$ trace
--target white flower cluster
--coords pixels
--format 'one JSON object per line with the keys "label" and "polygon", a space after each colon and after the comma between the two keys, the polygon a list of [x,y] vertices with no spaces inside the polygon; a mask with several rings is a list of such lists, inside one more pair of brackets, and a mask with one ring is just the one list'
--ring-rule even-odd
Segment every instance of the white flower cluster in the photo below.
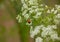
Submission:
{"label": "white flower cluster", "polygon": [[35,38],[33,37],[38,34],[39,32],[40,34],[40,29],[44,26],[42,25],[40,26],[36,26],[34,30],[33,31],[33,27],[31,25],[32,28],[30,30],[30,34],[31,38]]}
{"label": "white flower cluster", "polygon": [[57,14],[58,10],[55,10],[53,7],[50,11],[48,8],[47,13],[50,13]]}
{"label": "white flower cluster", "polygon": [[[60,5],[55,5],[55,7],[54,8],[51,8],[51,9],[46,5],[45,4],[40,4],[38,3],[38,0],[21,0],[22,3],[22,9],[21,10],[22,12],[20,13],[21,15],[18,15],[16,18],[20,24],[22,22],[22,17],[24,17],[24,18],[27,21],[26,23],[26,25],[29,25],[30,26],[30,36],[31,36],[31,38],[33,38],[39,34],[41,35],[41,37],[38,37],[35,39],[35,42],[43,42],[43,39],[42,38],[46,38],[47,36],[50,36],[51,39],[54,40],[57,39],[57,40],[60,40],[60,38],[58,36],[57,32],[55,31],[57,28],[56,24],[59,24],[60,23],[60,12],[59,11],[60,11]],[[52,20],[53,22],[55,22],[54,24],[50,25],[49,24],[46,26],[44,24],[43,25],[35,26],[35,27],[33,27],[34,24],[33,24],[33,19],[37,19],[36,21],[38,21],[38,19],[41,17],[42,19],[40,20],[39,21],[42,21],[42,22],[46,23],[47,21],[51,21]],[[32,19],[32,20],[30,21],[31,23],[28,23],[29,21],[27,21],[28,19]],[[48,17],[50,15],[50,17]],[[46,18],[48,18],[47,20]],[[42,29],[42,32],[41,32]],[[47,14],[47,15],[46,14]],[[22,15],[22,16],[21,16]],[[46,16],[45,16],[46,15]],[[44,17],[43,16],[44,16]],[[45,21],[45,22],[44,21]],[[36,22],[37,23],[37,22]],[[52,22],[51,22],[52,23]],[[55,25],[54,25],[55,24]]]}
{"label": "white flower cluster", "polygon": [[59,24],[60,22],[60,14],[57,14],[54,19],[55,24]]}
{"label": "white flower cluster", "polygon": [[55,5],[56,9],[59,10],[60,10],[60,5]]}
{"label": "white flower cluster", "polygon": [[35,40],[35,42],[43,42],[43,39],[41,37],[37,37]]}
{"label": "white flower cluster", "polygon": [[22,22],[22,18],[19,14],[16,18],[20,24]]}
{"label": "white flower cluster", "polygon": [[[43,9],[45,8],[39,8],[41,7],[44,5],[42,4],[41,3],[40,7],[37,6],[39,5],[37,0],[21,0],[22,4],[22,11],[21,9],[22,13],[21,12],[22,16],[25,16],[23,17],[27,20],[29,18],[31,18],[31,14],[33,18],[39,18],[39,16],[43,13],[41,11],[45,10]],[[33,16],[33,14],[34,14],[34,15]]]}
{"label": "white flower cluster", "polygon": [[[44,38],[47,37],[49,35],[52,40],[58,39],[56,40],[60,39],[60,37],[59,39],[57,32],[53,29],[57,29],[57,26],[55,25],[49,25],[46,27],[43,25],[39,25],[41,26],[36,26],[34,30],[33,31],[33,26],[30,30],[30,34],[31,38],[34,38],[37,34],[38,36],[38,32],[39,33],[42,35],[40,36]],[[40,32],[42,30],[41,34]]]}

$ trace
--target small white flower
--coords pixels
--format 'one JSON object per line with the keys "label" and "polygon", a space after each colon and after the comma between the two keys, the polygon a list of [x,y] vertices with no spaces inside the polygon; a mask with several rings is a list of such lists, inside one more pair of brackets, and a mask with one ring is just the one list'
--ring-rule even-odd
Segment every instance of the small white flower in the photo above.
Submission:
{"label": "small white flower", "polygon": [[59,10],[60,10],[60,5],[55,5],[56,9]]}
{"label": "small white flower", "polygon": [[29,10],[24,10],[22,14],[24,16],[27,12]]}
{"label": "small white flower", "polygon": [[57,26],[56,25],[52,25],[50,26],[54,29],[57,29]]}
{"label": "small white flower", "polygon": [[52,11],[50,12],[54,12],[54,8],[50,10]]}
{"label": "small white flower", "polygon": [[43,42],[43,39],[41,37],[37,37],[35,40],[35,42]]}
{"label": "small white flower", "polygon": [[36,12],[38,13],[34,16],[32,17],[35,18],[37,18],[35,19],[39,18],[42,13],[43,12]]}
{"label": "small white flower", "polygon": [[35,15],[39,16],[43,13],[41,12],[37,12],[37,14]]}
{"label": "small white flower", "polygon": [[33,39],[34,37],[34,36],[38,34],[39,32],[40,34],[40,28],[41,30],[40,26],[36,26],[34,30],[33,31],[31,27],[30,31],[31,29],[30,34]]}
{"label": "small white flower", "polygon": [[39,10],[39,8],[37,8],[36,7],[35,12],[38,12]]}
{"label": "small white flower", "polygon": [[32,8],[38,8],[38,6],[32,6]]}
{"label": "small white flower", "polygon": [[52,30],[48,33],[51,37],[52,34],[58,33],[56,31]]}
{"label": "small white flower", "polygon": [[57,26],[55,25],[48,25],[47,28],[53,29],[57,29]]}
{"label": "small white flower", "polygon": [[44,4],[40,4],[40,6],[44,6]]}
{"label": "small white flower", "polygon": [[32,13],[34,12],[34,11],[33,9],[28,12]]}
{"label": "small white flower", "polygon": [[38,9],[42,11],[45,9],[43,8]]}
{"label": "small white flower", "polygon": [[26,20],[30,17],[29,16],[28,14],[25,14],[24,17]]}
{"label": "small white flower", "polygon": [[55,24],[59,24],[60,21],[58,19],[54,19]]}
{"label": "small white flower", "polygon": [[51,37],[51,39],[54,40],[56,39],[57,41],[59,39],[58,34],[54,33],[56,34],[52,34]]}
{"label": "small white flower", "polygon": [[18,20],[19,23],[23,22],[22,21],[21,16]]}
{"label": "small white flower", "polygon": [[51,13],[49,9],[48,8],[47,13]]}
{"label": "small white flower", "polygon": [[56,10],[55,9],[54,14],[57,14],[58,11]]}
{"label": "small white flower", "polygon": [[22,3],[24,3],[24,0],[21,0]]}
{"label": "small white flower", "polygon": [[56,18],[60,18],[60,14],[58,14],[57,13]]}
{"label": "small white flower", "polygon": [[30,26],[30,34],[33,32],[33,28],[34,27]]}
{"label": "small white flower", "polygon": [[25,2],[23,5],[24,8],[28,8],[28,7]]}
{"label": "small white flower", "polygon": [[20,16],[19,14],[16,18],[18,20]]}
{"label": "small white flower", "polygon": [[46,8],[49,8],[47,7],[49,6],[45,5]]}
{"label": "small white flower", "polygon": [[48,31],[43,31],[41,34],[42,37],[46,37],[48,35]]}
{"label": "small white flower", "polygon": [[43,27],[42,30],[41,36],[43,37],[47,37],[45,36],[49,35],[49,32],[53,31],[52,30],[51,28]]}
{"label": "small white flower", "polygon": [[22,19],[20,15],[19,14],[16,18],[20,24],[22,21]]}

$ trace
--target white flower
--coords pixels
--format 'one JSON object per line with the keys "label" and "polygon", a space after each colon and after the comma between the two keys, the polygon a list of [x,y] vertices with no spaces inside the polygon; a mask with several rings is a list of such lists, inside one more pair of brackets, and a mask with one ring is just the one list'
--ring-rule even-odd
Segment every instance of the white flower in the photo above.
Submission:
{"label": "white flower", "polygon": [[43,8],[38,9],[42,11],[45,9]]}
{"label": "white flower", "polygon": [[47,27],[43,27],[42,30],[41,36],[44,37],[48,36],[46,35],[52,35],[50,34],[57,33],[52,29],[56,29],[57,28],[56,25],[48,25]]}
{"label": "white flower", "polygon": [[29,5],[38,5],[37,0],[29,0]]}
{"label": "white flower", "polygon": [[30,37],[33,38],[34,38],[33,29],[32,25],[31,27],[30,25]]}
{"label": "white flower", "polygon": [[54,14],[57,14],[58,11],[56,10],[55,9]]}
{"label": "white flower", "polygon": [[55,24],[59,24],[60,21],[58,19],[54,19]]}
{"label": "white flower", "polygon": [[29,10],[24,10],[22,14],[24,16],[27,12]]}
{"label": "white flower", "polygon": [[50,12],[54,12],[54,8],[50,10],[52,11]]}
{"label": "white flower", "polygon": [[20,24],[22,21],[22,19],[20,15],[19,14],[16,18]]}
{"label": "white flower", "polygon": [[53,29],[57,29],[57,26],[55,25],[48,25],[47,28]]}
{"label": "white flower", "polygon": [[37,37],[35,40],[35,42],[43,42],[43,39],[41,37]]}
{"label": "white flower", "polygon": [[60,10],[60,5],[55,5],[56,9],[59,10]]}
{"label": "white flower", "polygon": [[30,26],[30,34],[33,32],[33,28],[34,27]]}
{"label": "white flower", "polygon": [[50,34],[48,33],[53,30],[50,29],[52,28],[43,27],[42,30],[41,36],[44,37],[45,37]]}
{"label": "white flower", "polygon": [[28,14],[25,14],[24,17],[26,20],[30,17],[29,16]]}
{"label": "white flower", "polygon": [[38,6],[32,6],[32,8],[38,8]]}
{"label": "white flower", "polygon": [[51,13],[49,9],[48,8],[47,13]]}
{"label": "white flower", "polygon": [[43,13],[41,12],[37,12],[37,14],[35,15],[39,16]]}
{"label": "white flower", "polygon": [[60,18],[60,14],[58,14],[57,13],[56,18]]}
{"label": "white flower", "polygon": [[16,18],[18,20],[20,16],[19,14]]}
{"label": "white flower", "polygon": [[52,34],[58,33],[56,31],[52,30],[48,33],[51,37]]}
{"label": "white flower", "polygon": [[44,4],[40,4],[40,6],[44,6]]}
{"label": "white flower", "polygon": [[56,34],[52,34],[51,37],[52,40],[56,40],[54,39],[59,40],[60,38],[58,36],[58,34],[54,33]]}
{"label": "white flower", "polygon": [[34,36],[38,34],[39,32],[40,34],[40,28],[41,30],[40,26],[36,26],[34,30],[33,31],[31,27],[30,32],[30,34],[33,39],[34,37]]}
{"label": "white flower", "polygon": [[45,5],[46,8],[49,8],[47,7],[49,6]]}
{"label": "white flower", "polygon": [[37,8],[36,7],[35,12],[38,12],[39,10],[39,8]]}
{"label": "white flower", "polygon": [[35,30],[30,33],[31,38],[33,38],[40,32],[37,30]]}
{"label": "white flower", "polygon": [[35,11],[32,9],[28,12],[33,13]]}
{"label": "white flower", "polygon": [[23,5],[24,8],[28,8],[27,4],[25,2]]}
{"label": "white flower", "polygon": [[31,4],[33,4],[33,0],[29,0],[29,4],[33,5]]}
{"label": "white flower", "polygon": [[50,26],[54,29],[57,29],[57,26],[56,25],[52,25]]}
{"label": "white flower", "polygon": [[24,3],[24,0],[21,0],[22,3]]}
{"label": "white flower", "polygon": [[37,18],[35,19],[39,18],[42,13],[43,12],[36,12],[38,13],[34,16],[32,17],[35,18]]}
{"label": "white flower", "polygon": [[19,23],[23,22],[22,21],[21,16],[18,20]]}

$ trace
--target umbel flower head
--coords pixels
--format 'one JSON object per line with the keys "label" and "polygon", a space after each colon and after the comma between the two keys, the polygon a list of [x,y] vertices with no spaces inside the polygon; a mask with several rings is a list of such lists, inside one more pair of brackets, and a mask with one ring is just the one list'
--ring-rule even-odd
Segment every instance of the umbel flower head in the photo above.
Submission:
{"label": "umbel flower head", "polygon": [[[56,40],[60,40],[60,37],[59,37],[56,29],[59,28],[57,26],[60,22],[60,5],[55,5],[55,7],[51,8],[48,6],[39,2],[42,2],[39,0],[21,0],[22,4],[22,6],[20,14],[17,15],[16,19],[17,19],[19,23],[23,23],[23,18],[25,22],[26,20],[25,25],[30,27],[30,37],[35,39],[35,42],[43,42],[44,40],[44,38],[48,38],[48,37],[54,41]],[[23,24],[23,26],[24,26],[24,25]]]}

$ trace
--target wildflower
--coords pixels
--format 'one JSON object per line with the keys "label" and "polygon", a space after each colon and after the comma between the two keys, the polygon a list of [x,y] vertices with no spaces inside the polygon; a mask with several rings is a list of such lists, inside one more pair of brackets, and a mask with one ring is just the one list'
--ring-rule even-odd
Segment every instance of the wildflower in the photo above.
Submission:
{"label": "wildflower", "polygon": [[54,29],[57,29],[57,26],[56,25],[52,25],[50,26]]}
{"label": "wildflower", "polygon": [[41,30],[40,26],[36,26],[34,30],[31,32],[30,33],[30,34],[32,38],[39,33],[40,33],[40,28]]}
{"label": "wildflower", "polygon": [[60,5],[55,5],[56,9],[59,10],[60,10]]}
{"label": "wildflower", "polygon": [[26,3],[24,3],[23,6],[26,10],[28,7]]}
{"label": "wildflower", "polygon": [[47,13],[51,13],[49,9],[48,8]]}
{"label": "wildflower", "polygon": [[29,10],[24,10],[22,14],[24,16],[27,12]]}
{"label": "wildflower", "polygon": [[54,12],[54,8],[50,10],[52,11],[50,12]]}
{"label": "wildflower", "polygon": [[35,11],[32,9],[28,12],[33,13]]}
{"label": "wildflower", "polygon": [[35,19],[39,18],[42,13],[43,12],[36,12],[38,13],[34,16],[32,17],[35,18],[37,18]]}
{"label": "wildflower", "polygon": [[30,17],[29,16],[28,14],[25,14],[24,17],[26,20]]}
{"label": "wildflower", "polygon": [[60,14],[58,14],[57,13],[56,18],[60,18]]}
{"label": "wildflower", "polygon": [[49,8],[47,7],[49,6],[45,5],[46,8]]}
{"label": "wildflower", "polygon": [[40,6],[45,6],[42,4],[40,4]]}
{"label": "wildflower", "polygon": [[52,40],[59,40],[58,34],[54,33],[56,34],[52,34],[51,37]]}
{"label": "wildflower", "polygon": [[41,11],[42,11],[45,9],[43,8],[38,9]]}
{"label": "wildflower", "polygon": [[19,14],[16,18],[20,24],[22,21],[22,19],[20,15]]}
{"label": "wildflower", "polygon": [[35,40],[35,42],[43,42],[43,39],[41,37],[37,37]]}
{"label": "wildflower", "polygon": [[54,19],[55,24],[59,24],[60,21],[58,19]]}
{"label": "wildflower", "polygon": [[56,10],[55,9],[54,14],[57,14],[58,11]]}

